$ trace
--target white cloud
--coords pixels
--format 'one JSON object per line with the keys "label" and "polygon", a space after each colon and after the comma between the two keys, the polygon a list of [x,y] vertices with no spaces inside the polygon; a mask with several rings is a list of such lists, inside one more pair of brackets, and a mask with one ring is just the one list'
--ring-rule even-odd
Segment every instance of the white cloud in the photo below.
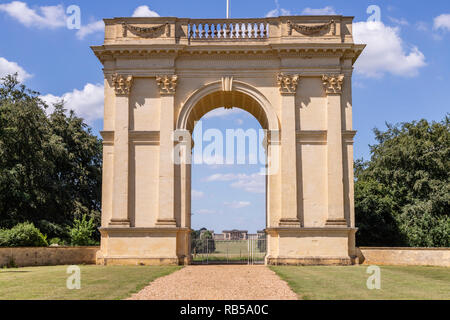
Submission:
{"label": "white cloud", "polygon": [[409,24],[409,22],[404,18],[399,19],[392,17],[388,16],[390,17],[388,17],[390,21],[394,23],[399,25],[408,26]]}
{"label": "white cloud", "polygon": [[81,40],[85,38],[88,35],[95,33],[104,31],[104,26],[105,28],[104,22],[101,20],[86,24],[88,25],[82,25],[81,27],[76,33],[77,38]]}
{"label": "white cloud", "polygon": [[221,117],[221,118],[236,114],[245,113],[245,111],[239,108],[226,109],[222,107],[221,108],[217,108],[205,114],[202,118],[207,119],[213,118],[216,117]]}
{"label": "white cloud", "polygon": [[33,76],[27,72],[19,65],[15,62],[9,61],[6,59],[2,57],[0,57],[0,78],[4,77],[7,75],[17,73],[18,75],[18,79],[21,83],[22,82],[31,77]]}
{"label": "white cloud", "polygon": [[215,210],[205,209],[200,209],[198,210],[194,210],[193,214],[195,215],[196,214],[213,214],[217,212]]}
{"label": "white cloud", "polygon": [[246,207],[251,205],[251,202],[247,201],[234,201],[232,202],[224,202],[224,205],[234,209],[238,209]]}
{"label": "white cloud", "polygon": [[151,10],[148,6],[144,5],[136,8],[132,16],[133,17],[159,17],[160,15],[156,12]]}
{"label": "white cloud", "polygon": [[365,43],[367,46],[355,65],[356,72],[369,77],[381,77],[386,73],[408,77],[417,75],[420,68],[425,66],[425,56],[418,48],[414,46],[409,49],[409,53],[405,48],[405,45],[399,34],[399,28],[386,26],[381,22],[357,22],[353,24],[353,35],[356,43]]}
{"label": "white cloud", "polygon": [[417,30],[422,31],[428,31],[428,26],[426,22],[420,21],[418,22],[417,22],[415,26]]}
{"label": "white cloud", "polygon": [[49,94],[40,97],[50,106],[47,110],[48,114],[53,111],[52,105],[62,100],[64,101],[64,105],[66,109],[75,111],[76,115],[82,117],[89,123],[102,118],[103,116],[104,94],[104,85],[87,83],[82,90],[75,89],[71,92],[67,92],[61,96],[56,96]]}
{"label": "white cloud", "polygon": [[[231,174],[233,173],[228,174],[224,174],[218,173],[219,174],[214,174],[206,178],[205,181],[209,182],[216,181],[229,181],[234,180],[239,176],[241,175],[237,174]],[[246,174],[241,174],[244,175]]]}
{"label": "white cloud", "polygon": [[214,174],[206,178],[205,181],[209,182],[224,181],[231,181],[230,186],[234,188],[243,190],[250,193],[265,193],[265,176],[258,173],[254,173],[249,175],[247,174],[223,174],[217,173],[219,174]]}
{"label": "white cloud", "polygon": [[441,29],[445,31],[450,31],[450,14],[442,14],[434,18],[434,29],[438,30]]}
{"label": "white cloud", "polygon": [[19,1],[14,1],[4,4],[0,4],[0,11],[4,12],[24,25],[28,27],[48,28],[52,29],[66,26],[66,17],[64,9],[62,5],[52,6],[46,6],[36,7],[36,9],[31,9],[26,3]]}
{"label": "white cloud", "polygon": [[199,199],[203,197],[204,196],[204,192],[192,189],[191,192],[191,194],[192,198],[197,199]]}
{"label": "white cloud", "polygon": [[276,17],[280,14],[278,14],[279,10],[278,9],[274,9],[270,11],[266,14],[266,17]]}
{"label": "white cloud", "polygon": [[[43,6],[30,8],[25,2],[17,1],[13,1],[6,4],[0,4],[0,11],[4,12],[22,24],[28,27],[32,27],[53,29],[66,27],[67,23],[67,17],[63,5],[51,6]],[[76,33],[77,38],[81,40],[87,36],[94,33],[101,32],[104,30],[104,22],[100,20],[86,24],[82,24],[80,29]],[[148,6],[139,6],[134,10],[133,17],[159,17],[159,14],[154,11],[150,10]]]}
{"label": "white cloud", "polygon": [[278,0],[275,0],[275,4],[276,8],[270,11],[266,14],[266,17],[271,17],[286,16],[291,15],[291,13],[290,11],[286,9],[280,8]]}
{"label": "white cloud", "polygon": [[316,8],[318,9],[312,8],[305,8],[302,12],[303,15],[336,15],[336,13],[333,7],[331,6],[327,6],[323,8]]}
{"label": "white cloud", "polygon": [[231,187],[244,190],[245,191],[251,193],[264,193],[265,191],[265,176],[261,174],[257,173],[253,173],[255,174],[247,175],[241,175],[236,181],[231,184]]}

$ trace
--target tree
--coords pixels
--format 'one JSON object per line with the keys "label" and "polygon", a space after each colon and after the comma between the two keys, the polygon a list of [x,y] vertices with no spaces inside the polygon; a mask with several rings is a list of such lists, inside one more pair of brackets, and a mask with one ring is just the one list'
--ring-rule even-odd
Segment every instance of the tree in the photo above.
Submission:
{"label": "tree", "polygon": [[195,231],[194,229],[191,233],[191,252],[195,254],[202,253],[213,253],[215,250],[215,241],[213,236],[212,233],[205,228]]}
{"label": "tree", "polygon": [[39,93],[28,89],[17,81],[17,75],[2,78],[0,85],[0,227],[10,228],[19,223],[27,221],[31,222],[50,237],[68,238],[67,229],[73,222],[75,218],[81,218],[84,213],[94,218],[97,225],[100,219],[101,170],[102,158],[102,149],[101,140],[94,136],[88,126],[72,112],[67,113],[62,102],[55,105],[54,110],[49,116],[46,112],[47,106],[39,97]]}
{"label": "tree", "polygon": [[87,221],[87,216],[84,214],[81,219],[75,219],[73,227],[69,231],[71,242],[72,245],[81,246],[93,245],[96,244],[96,241],[92,239],[92,237],[95,231],[95,225],[93,217]]}
{"label": "tree", "polygon": [[387,130],[383,132],[377,129],[373,130],[378,143],[371,147],[371,158],[369,162],[356,161],[355,166],[355,213],[357,226],[359,230],[357,234],[357,245],[412,246],[418,246],[441,247],[450,245],[450,185],[449,181],[450,161],[450,148],[449,119],[448,115],[440,122],[429,122],[425,120],[416,121],[394,125],[387,124]]}

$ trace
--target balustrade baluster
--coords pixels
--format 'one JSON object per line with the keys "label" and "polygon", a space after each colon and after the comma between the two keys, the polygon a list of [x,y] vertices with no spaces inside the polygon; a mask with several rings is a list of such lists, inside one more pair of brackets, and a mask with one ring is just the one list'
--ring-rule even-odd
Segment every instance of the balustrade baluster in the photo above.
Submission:
{"label": "balustrade baluster", "polygon": [[226,28],[225,26],[226,29],[225,30],[226,36],[225,36],[228,40],[230,37],[230,33],[231,33],[230,29],[230,25],[231,24],[227,23],[225,24]]}
{"label": "balustrade baluster", "polygon": [[214,25],[214,32],[213,35],[214,33],[214,38],[217,38],[218,36],[217,24],[216,23],[212,24]]}
{"label": "balustrade baluster", "polygon": [[222,23],[220,23],[220,38],[224,38],[224,28]]}
{"label": "balustrade baluster", "polygon": [[208,33],[208,38],[211,38],[212,36],[212,25],[210,22],[208,25],[208,30],[207,35]]}
{"label": "balustrade baluster", "polygon": [[194,24],[195,28],[195,38],[199,38],[199,24]]}
{"label": "balustrade baluster", "polygon": [[205,32],[206,34],[205,29],[205,25],[207,24],[202,23],[204,24],[200,24],[201,26],[201,38],[204,39],[205,37]]}

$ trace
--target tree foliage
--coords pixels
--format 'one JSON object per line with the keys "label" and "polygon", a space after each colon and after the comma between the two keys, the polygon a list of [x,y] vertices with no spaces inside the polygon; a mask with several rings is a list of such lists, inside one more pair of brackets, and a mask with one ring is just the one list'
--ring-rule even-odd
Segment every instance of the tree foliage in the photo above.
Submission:
{"label": "tree foliage", "polygon": [[91,238],[95,231],[95,225],[93,217],[88,220],[86,215],[84,214],[81,219],[75,219],[73,227],[69,231],[72,246],[73,245],[78,246],[82,246],[93,245],[97,243]]}
{"label": "tree foliage", "polygon": [[191,233],[191,252],[195,254],[204,253],[213,253],[215,250],[215,241],[213,236],[211,232],[205,228],[203,228],[199,230],[193,230]]}
{"label": "tree foliage", "polygon": [[73,111],[66,112],[63,101],[55,105],[52,113],[47,115],[46,111],[48,107],[39,97],[38,93],[30,90],[18,82],[16,76],[8,76],[1,79],[0,88],[0,227],[9,228],[21,222],[30,221],[49,236],[68,237],[67,228],[72,225],[75,218],[79,218],[86,214],[94,218],[97,224],[100,218],[102,146],[100,141],[82,119],[76,116]]}
{"label": "tree foliage", "polygon": [[440,122],[429,122],[425,120],[416,121],[394,125],[387,124],[387,131],[373,130],[378,144],[371,146],[371,158],[369,162],[356,161],[355,166],[355,208],[356,222],[359,229],[357,236],[357,245],[410,246],[416,246],[435,247],[450,246],[450,185],[449,181],[450,161],[450,150],[449,117],[448,115]]}
{"label": "tree foliage", "polygon": [[37,247],[48,246],[46,238],[33,224],[28,222],[23,222],[25,223],[20,223],[10,229],[0,229],[0,247]]}

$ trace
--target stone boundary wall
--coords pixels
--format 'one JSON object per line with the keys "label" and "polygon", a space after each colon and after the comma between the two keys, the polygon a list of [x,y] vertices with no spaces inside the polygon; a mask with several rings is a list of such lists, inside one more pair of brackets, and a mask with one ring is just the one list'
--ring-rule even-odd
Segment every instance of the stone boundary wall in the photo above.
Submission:
{"label": "stone boundary wall", "polygon": [[[60,265],[85,264],[96,264],[96,253],[101,248],[96,246],[82,247],[62,247],[18,247],[12,248],[0,247],[0,267],[10,264],[11,259],[18,267],[31,266]],[[360,264],[387,265],[412,265],[441,266],[450,267],[450,248],[414,248],[392,247],[359,247],[357,251]]]}
{"label": "stone boundary wall", "polygon": [[73,247],[59,246],[61,247],[13,247],[15,248],[0,247],[0,267],[7,265],[12,261],[13,261],[15,265],[20,267],[29,266],[61,265],[90,264],[96,264],[96,252],[101,248],[97,246]]}
{"label": "stone boundary wall", "polygon": [[385,265],[411,265],[434,266],[441,266],[450,267],[450,248],[416,248],[412,247],[410,248],[404,247],[362,247],[357,248],[357,252],[360,264]]}

